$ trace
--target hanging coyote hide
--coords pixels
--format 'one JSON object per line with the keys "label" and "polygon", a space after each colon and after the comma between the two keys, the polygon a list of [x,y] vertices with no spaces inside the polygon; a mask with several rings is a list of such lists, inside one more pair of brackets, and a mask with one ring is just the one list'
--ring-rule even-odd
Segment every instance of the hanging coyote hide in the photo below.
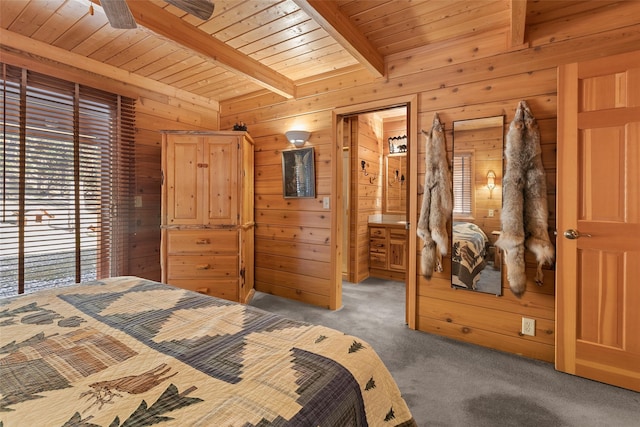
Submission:
{"label": "hanging coyote hide", "polygon": [[430,280],[434,271],[442,272],[442,256],[447,254],[449,244],[447,222],[452,213],[452,188],[450,172],[446,154],[446,145],[443,127],[436,112],[434,116],[432,128],[428,133],[423,131],[426,147],[426,167],[424,191],[420,215],[417,228],[417,234],[423,241],[421,261],[421,268],[423,276]]}
{"label": "hanging coyote hide", "polygon": [[548,234],[548,207],[545,174],[541,159],[540,135],[537,123],[525,101],[520,101],[507,135],[505,153],[506,169],[503,181],[503,209],[501,215],[501,234],[495,245],[504,250],[507,269],[507,276],[510,288],[515,295],[520,297],[524,294],[526,287],[525,261],[524,257],[525,247],[534,253],[538,264],[535,280],[538,285],[543,284],[542,264],[552,263],[554,258],[554,249]]}

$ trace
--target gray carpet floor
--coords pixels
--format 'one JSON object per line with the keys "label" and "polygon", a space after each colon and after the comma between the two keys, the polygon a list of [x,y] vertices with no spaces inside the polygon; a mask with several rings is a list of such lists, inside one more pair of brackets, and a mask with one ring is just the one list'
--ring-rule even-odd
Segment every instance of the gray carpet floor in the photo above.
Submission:
{"label": "gray carpet floor", "polygon": [[372,345],[393,375],[416,421],[419,426],[488,426],[549,427],[559,426],[582,427],[640,427],[640,393],[627,390],[555,371],[553,365],[409,329],[404,322],[405,304],[404,284],[370,278],[358,284],[343,283],[343,308],[333,311],[262,293],[257,291],[251,305],[295,319],[326,326],[357,336]]}

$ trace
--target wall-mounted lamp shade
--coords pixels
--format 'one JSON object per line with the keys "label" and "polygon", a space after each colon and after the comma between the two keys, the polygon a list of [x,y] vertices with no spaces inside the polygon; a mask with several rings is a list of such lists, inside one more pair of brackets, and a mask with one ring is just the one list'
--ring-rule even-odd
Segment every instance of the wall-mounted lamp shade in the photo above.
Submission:
{"label": "wall-mounted lamp shade", "polygon": [[307,131],[291,130],[284,133],[289,142],[297,147],[302,147],[306,141],[310,138],[310,132]]}
{"label": "wall-mounted lamp shade", "polygon": [[490,170],[489,170],[487,174],[487,186],[489,190],[493,190],[495,187],[495,181],[496,175],[494,171]]}

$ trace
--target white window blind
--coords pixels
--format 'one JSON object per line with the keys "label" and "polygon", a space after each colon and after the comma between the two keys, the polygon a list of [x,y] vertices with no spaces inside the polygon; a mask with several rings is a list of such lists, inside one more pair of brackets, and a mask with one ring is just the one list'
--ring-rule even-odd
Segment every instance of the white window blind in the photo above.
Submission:
{"label": "white window blind", "polygon": [[463,216],[473,216],[472,171],[472,153],[467,152],[456,154],[453,159],[453,190],[454,200],[453,211],[454,215]]}
{"label": "white window blind", "polygon": [[39,289],[127,273],[127,238],[133,191],[134,100],[11,66],[2,63],[2,146],[0,152],[0,296],[14,295]]}

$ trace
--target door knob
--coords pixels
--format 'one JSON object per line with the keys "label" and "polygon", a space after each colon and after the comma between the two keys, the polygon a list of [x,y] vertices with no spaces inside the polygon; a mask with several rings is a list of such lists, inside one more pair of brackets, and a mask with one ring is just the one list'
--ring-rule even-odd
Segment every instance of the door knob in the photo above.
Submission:
{"label": "door knob", "polygon": [[572,240],[579,239],[577,238],[584,237],[592,237],[591,234],[582,234],[578,231],[574,229],[568,229],[563,233],[565,238]]}

